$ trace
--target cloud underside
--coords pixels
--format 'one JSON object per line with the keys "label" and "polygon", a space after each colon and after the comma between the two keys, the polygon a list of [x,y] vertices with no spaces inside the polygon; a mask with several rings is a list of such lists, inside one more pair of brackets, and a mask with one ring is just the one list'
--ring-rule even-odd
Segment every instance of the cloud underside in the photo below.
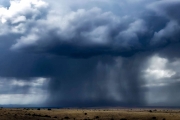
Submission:
{"label": "cloud underside", "polygon": [[[66,1],[44,0],[12,0],[8,2],[4,0],[0,2],[0,51],[1,55],[0,60],[0,83],[7,87],[0,86],[1,91],[0,96],[4,99],[0,100],[0,104],[19,104],[20,99],[16,99],[14,103],[9,102],[5,102],[13,96],[19,96],[19,98],[26,95],[26,101],[22,104],[29,104],[33,103],[30,96],[38,96],[36,101],[40,104],[58,106],[113,106],[122,105],[126,106],[143,105],[179,105],[179,98],[176,91],[179,91],[179,64],[180,30],[180,16],[178,13],[180,6],[180,1],[176,0],[169,1],[165,0],[157,1],[133,0],[112,1],[108,0],[88,1],[79,0],[75,2]],[[176,100],[170,100],[173,96]]]}
{"label": "cloud underside", "polygon": [[48,3],[40,0],[26,1],[22,0],[18,2],[16,1],[10,1],[10,7],[8,8],[1,7],[1,11],[0,15],[1,21],[1,36],[12,35],[17,36],[12,40],[16,40],[16,43],[12,44],[11,49],[16,50],[32,52],[39,53],[47,53],[66,56],[75,57],[88,57],[100,55],[126,56],[130,56],[138,52],[143,51],[160,48],[172,43],[178,42],[180,30],[178,18],[180,16],[177,14],[170,14],[172,13],[176,13],[177,7],[180,3],[180,2],[176,1],[170,2],[171,4],[167,1],[162,1],[154,2],[147,4],[144,10],[146,12],[136,16],[123,13],[119,15],[113,11],[106,11],[99,6],[87,9],[78,9],[74,11],[70,10],[64,11],[63,10],[57,11],[50,9]]}

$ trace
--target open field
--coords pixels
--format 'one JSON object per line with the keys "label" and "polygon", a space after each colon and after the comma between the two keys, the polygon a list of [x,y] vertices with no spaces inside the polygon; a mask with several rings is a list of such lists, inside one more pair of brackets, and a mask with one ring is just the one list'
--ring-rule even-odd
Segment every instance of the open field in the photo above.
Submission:
{"label": "open field", "polygon": [[0,109],[0,120],[67,120],[65,119],[74,120],[180,120],[180,110],[162,109],[48,109],[39,109],[41,110],[35,109],[7,109],[4,108]]}

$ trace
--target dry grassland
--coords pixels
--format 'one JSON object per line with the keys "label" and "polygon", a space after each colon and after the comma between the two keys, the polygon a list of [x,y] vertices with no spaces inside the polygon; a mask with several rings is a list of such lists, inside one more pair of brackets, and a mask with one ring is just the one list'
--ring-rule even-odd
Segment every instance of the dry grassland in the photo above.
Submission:
{"label": "dry grassland", "polygon": [[147,109],[49,109],[51,110],[45,109],[39,109],[41,110],[33,109],[8,109],[2,108],[4,109],[0,109],[0,120],[180,120],[180,110],[174,110],[166,109],[168,110],[162,109],[155,109],[157,110],[151,109],[153,110]]}

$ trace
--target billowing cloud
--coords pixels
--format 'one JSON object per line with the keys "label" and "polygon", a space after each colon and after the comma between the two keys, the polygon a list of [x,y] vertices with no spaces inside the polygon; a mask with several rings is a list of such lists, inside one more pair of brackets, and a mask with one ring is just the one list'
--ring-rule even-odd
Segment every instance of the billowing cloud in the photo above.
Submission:
{"label": "billowing cloud", "polygon": [[[163,13],[160,11],[169,11],[168,9],[173,7],[177,8],[176,0],[173,4],[168,4],[167,1],[161,2],[155,2],[147,5],[146,1],[144,4],[148,7],[142,9],[146,11],[146,14],[151,14],[152,11],[155,11],[157,15],[161,15],[165,22],[161,29],[157,30],[159,26],[156,26],[156,22],[152,23],[144,16],[136,15],[138,16],[131,15],[127,15],[123,12],[120,16],[112,11],[108,11],[104,10],[104,7],[99,6],[87,9],[82,8],[74,11],[68,9],[64,14],[64,10],[57,11],[48,9],[48,4],[46,2],[37,0],[31,1],[22,1],[24,0],[18,2],[12,1],[9,9],[2,7],[1,22],[7,25],[12,28],[8,30],[13,32],[11,33],[14,34],[20,33],[16,39],[16,43],[12,45],[11,49],[15,50],[19,50],[28,51],[39,53],[49,53],[59,55],[75,57],[89,57],[99,55],[116,55],[127,56],[132,55],[140,51],[145,51],[151,49],[155,47],[158,48],[166,45],[172,42],[177,42],[179,38],[179,25],[175,17],[167,17],[169,13]],[[132,4],[131,2],[122,1],[123,5],[127,5]],[[105,1],[104,3],[117,3],[115,2]],[[83,2],[78,2],[86,5],[89,2]],[[19,9],[13,10],[17,5]],[[140,4],[137,0],[135,3],[139,5]],[[71,4],[76,5],[72,1],[70,5],[72,8]],[[155,19],[159,17],[151,16]],[[61,2],[63,3],[68,6],[66,2]],[[166,21],[168,18],[170,21]],[[121,7],[119,4],[119,8]],[[160,8],[164,10],[158,9]],[[50,11],[45,10],[47,9]]]}
{"label": "billowing cloud", "polygon": [[161,0],[163,1],[157,1],[149,5],[148,4],[148,8],[152,9],[153,10],[159,15],[164,16],[170,19],[177,21],[179,21],[179,18],[180,16],[177,11],[179,10],[180,2],[179,0],[174,0],[170,1],[166,0]]}

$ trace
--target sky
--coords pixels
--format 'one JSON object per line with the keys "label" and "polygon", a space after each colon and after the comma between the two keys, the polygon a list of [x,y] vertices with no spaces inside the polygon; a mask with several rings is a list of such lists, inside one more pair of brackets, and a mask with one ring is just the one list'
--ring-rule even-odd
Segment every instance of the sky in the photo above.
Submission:
{"label": "sky", "polygon": [[180,98],[179,94],[180,90],[180,18],[180,0],[97,0],[36,0],[1,0],[0,3],[0,105],[46,106],[61,107],[96,107],[119,106],[126,106],[130,107],[137,106],[180,106]]}

